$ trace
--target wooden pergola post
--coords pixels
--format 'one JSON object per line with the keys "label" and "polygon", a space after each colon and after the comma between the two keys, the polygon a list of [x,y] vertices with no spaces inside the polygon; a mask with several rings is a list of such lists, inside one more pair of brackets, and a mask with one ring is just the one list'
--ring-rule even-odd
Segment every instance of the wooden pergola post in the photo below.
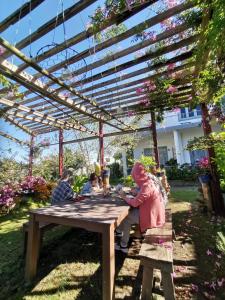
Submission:
{"label": "wooden pergola post", "polygon": [[101,122],[99,122],[99,149],[100,161],[100,165],[101,167],[104,166],[104,147],[103,132],[103,123]]}
{"label": "wooden pergola post", "polygon": [[59,132],[59,175],[61,178],[63,171],[63,167],[64,167],[63,163],[64,159],[63,154],[63,129],[60,129]]}
{"label": "wooden pergola post", "polygon": [[28,172],[28,176],[32,176],[33,163],[34,149],[34,136],[32,133],[30,143],[29,159],[29,165]]}
{"label": "wooden pergola post", "polygon": [[[215,210],[216,214],[224,214],[225,212],[222,193],[220,188],[220,184],[219,177],[216,164],[215,161],[215,151],[213,147],[209,148],[208,149],[208,154],[212,179],[211,187],[212,195],[213,209]],[[212,130],[211,126],[209,122],[209,115],[207,105],[204,103],[201,104],[202,116],[202,121],[203,131],[205,136],[209,136],[212,132]]]}
{"label": "wooden pergola post", "polygon": [[157,168],[159,168],[160,163],[159,160],[158,146],[157,137],[156,125],[155,116],[155,112],[153,111],[151,111],[151,122],[152,122],[151,126],[152,132],[153,146],[154,156]]}

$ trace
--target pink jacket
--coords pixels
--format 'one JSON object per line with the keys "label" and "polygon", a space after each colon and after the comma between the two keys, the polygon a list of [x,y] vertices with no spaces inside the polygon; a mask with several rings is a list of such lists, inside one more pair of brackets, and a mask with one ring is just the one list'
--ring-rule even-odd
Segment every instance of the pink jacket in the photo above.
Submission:
{"label": "pink jacket", "polygon": [[141,232],[143,232],[149,228],[158,227],[162,226],[165,222],[165,207],[161,195],[158,191],[152,180],[148,176],[147,172],[145,171],[144,166],[140,163],[135,163],[133,168],[131,174],[134,180],[140,189],[140,191],[137,196],[133,199],[126,199],[126,202],[130,205],[134,207],[139,207],[139,216],[140,220],[139,221]]}

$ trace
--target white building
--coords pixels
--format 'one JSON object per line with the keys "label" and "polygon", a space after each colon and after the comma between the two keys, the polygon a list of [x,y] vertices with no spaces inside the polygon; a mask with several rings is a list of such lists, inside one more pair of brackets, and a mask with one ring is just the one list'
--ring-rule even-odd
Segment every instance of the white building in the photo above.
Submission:
{"label": "white building", "polygon": [[[196,161],[205,156],[206,156],[206,152],[202,150],[190,151],[186,150],[187,142],[195,137],[203,136],[202,119],[200,107],[195,108],[197,109],[191,110],[188,108],[183,108],[176,112],[166,112],[164,120],[162,124],[157,124],[157,132],[158,148],[160,160],[160,164],[165,165],[169,159],[176,159],[178,164],[181,165],[185,163],[191,164],[195,164]],[[148,156],[153,155],[153,143],[151,135],[147,132],[141,132],[140,135],[140,142],[139,140],[138,145],[134,150],[134,159],[138,159],[142,155],[146,155]],[[123,167],[124,175],[126,175],[126,160],[123,152]]]}

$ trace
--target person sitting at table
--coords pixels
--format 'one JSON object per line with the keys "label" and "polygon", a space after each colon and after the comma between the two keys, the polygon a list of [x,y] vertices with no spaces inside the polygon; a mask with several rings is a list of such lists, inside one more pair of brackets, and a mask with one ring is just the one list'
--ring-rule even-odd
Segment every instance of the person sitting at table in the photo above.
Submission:
{"label": "person sitting at table", "polygon": [[84,194],[89,194],[95,190],[99,189],[99,180],[98,176],[94,173],[91,173],[89,179],[89,181],[85,183],[81,192],[82,196]]}
{"label": "person sitting at table", "polygon": [[73,172],[70,170],[64,170],[59,182],[55,189],[53,190],[51,198],[51,204],[58,204],[61,202],[68,201],[72,201],[75,195],[73,191],[71,186],[73,183]]}
{"label": "person sitting at table", "polygon": [[120,244],[116,244],[115,249],[127,253],[128,251],[128,244],[131,226],[134,224],[139,224],[140,230],[143,234],[148,228],[159,227],[163,226],[165,222],[165,207],[162,198],[161,194],[157,188],[153,181],[148,175],[144,167],[141,163],[137,162],[134,166],[132,170],[131,175],[137,185],[140,189],[136,197],[132,198],[128,198],[122,193],[121,196],[131,207],[128,215],[123,221],[116,231],[117,233],[121,233],[121,237]]}

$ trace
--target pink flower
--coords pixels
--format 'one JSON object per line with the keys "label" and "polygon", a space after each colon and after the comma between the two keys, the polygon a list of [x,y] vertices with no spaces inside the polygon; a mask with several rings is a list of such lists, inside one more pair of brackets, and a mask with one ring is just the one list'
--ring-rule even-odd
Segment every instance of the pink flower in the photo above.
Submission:
{"label": "pink flower", "polygon": [[214,254],[208,249],[206,253],[208,256],[212,256]]}
{"label": "pink flower", "polygon": [[[208,157],[203,157],[205,158],[200,159],[198,163],[198,165],[201,169],[205,169],[209,168],[210,165]],[[207,255],[209,255],[211,254],[208,254],[208,252],[211,253],[211,252],[208,248],[207,252]]]}
{"label": "pink flower", "polygon": [[127,116],[130,117],[135,115],[135,113],[131,111],[128,111]]}
{"label": "pink flower", "polygon": [[174,69],[176,65],[175,63],[170,63],[167,68],[168,72],[169,71],[175,70]]}
{"label": "pink flower", "polygon": [[136,91],[137,94],[140,94],[144,92],[145,91],[141,88],[137,88]]}
{"label": "pink flower", "polygon": [[198,285],[192,284],[191,285],[192,289],[194,292],[198,292],[199,290]]}
{"label": "pink flower", "polygon": [[180,108],[175,108],[171,110],[173,111],[171,112],[180,112]]}
{"label": "pink flower", "polygon": [[166,91],[167,93],[172,94],[178,91],[177,87],[171,85]]}
{"label": "pink flower", "polygon": [[211,288],[215,290],[216,290],[216,283],[214,281],[210,284],[210,288]]}
{"label": "pink flower", "polygon": [[0,47],[0,56],[4,54],[5,50],[5,48],[1,46]]}
{"label": "pink flower", "polygon": [[225,279],[223,278],[222,277],[220,281],[218,278],[217,283],[219,287],[222,287],[224,282],[225,282]]}

